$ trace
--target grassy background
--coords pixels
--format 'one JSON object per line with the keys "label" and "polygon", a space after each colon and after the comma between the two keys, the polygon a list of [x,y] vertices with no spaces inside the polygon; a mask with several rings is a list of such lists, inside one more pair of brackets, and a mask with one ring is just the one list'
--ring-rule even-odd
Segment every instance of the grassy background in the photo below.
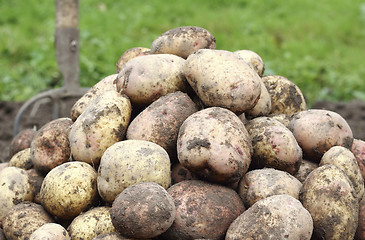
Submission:
{"label": "grassy background", "polygon": [[[90,0],[80,2],[80,82],[82,86],[91,86],[106,76],[115,73],[115,65],[121,54],[127,49],[138,46],[149,47],[154,39],[164,32],[172,28],[187,25],[199,26],[205,28],[215,36],[217,41],[217,48],[233,51],[241,49],[249,49],[258,53],[266,64],[266,74],[276,74],[284,76],[298,85],[306,96],[309,104],[319,100],[347,101],[353,99],[365,100],[364,67],[365,33],[365,2],[358,0],[347,1],[339,0],[314,0],[292,1],[281,0],[261,1],[237,0],[226,1],[220,0],[189,0],[179,1],[145,0],[104,1]],[[62,85],[62,79],[57,67],[54,45],[55,16],[54,1],[26,0],[14,0],[10,1],[0,0],[0,101],[23,101],[44,90]]]}

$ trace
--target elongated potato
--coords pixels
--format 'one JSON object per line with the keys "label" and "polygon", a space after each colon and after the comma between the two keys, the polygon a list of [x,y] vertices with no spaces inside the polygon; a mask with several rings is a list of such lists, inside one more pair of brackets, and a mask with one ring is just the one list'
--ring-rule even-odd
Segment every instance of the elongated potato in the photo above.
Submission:
{"label": "elongated potato", "polygon": [[136,47],[128,49],[121,55],[116,65],[117,69],[116,70],[117,73],[119,73],[127,62],[132,59],[136,57],[150,54],[150,50],[149,48],[141,47]]}
{"label": "elongated potato", "polygon": [[101,157],[106,149],[115,143],[124,139],[126,130],[130,120],[131,114],[131,105],[130,101],[126,96],[116,92],[117,91],[108,91],[98,96],[85,110],[73,124],[69,135],[72,157],[74,160],[86,162],[94,165],[98,165]]}
{"label": "elongated potato", "polygon": [[265,69],[265,67],[264,63],[262,59],[256,52],[249,50],[236,50],[238,51],[233,52],[237,54],[250,65],[250,67],[254,69],[260,77],[262,77]]}

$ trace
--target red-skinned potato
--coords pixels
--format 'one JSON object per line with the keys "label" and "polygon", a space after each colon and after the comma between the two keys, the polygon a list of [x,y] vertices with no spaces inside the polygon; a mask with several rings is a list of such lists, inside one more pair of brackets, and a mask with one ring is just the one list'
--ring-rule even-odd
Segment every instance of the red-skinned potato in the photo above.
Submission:
{"label": "red-skinned potato", "polygon": [[16,153],[24,149],[29,148],[34,136],[35,136],[36,132],[36,130],[32,129],[28,128],[30,129],[25,129],[19,132],[12,140],[9,147],[9,156],[10,158]]}
{"label": "red-skinned potato", "polygon": [[251,68],[253,68],[260,77],[262,77],[265,69],[265,67],[264,63],[262,59],[257,53],[250,50],[238,50],[234,52],[234,53],[238,54],[241,58],[249,64]]}
{"label": "red-skinned potato", "polygon": [[127,62],[132,59],[136,57],[150,54],[150,50],[149,48],[141,47],[136,47],[128,49],[121,55],[116,65],[116,72],[119,73]]}
{"label": "red-skinned potato", "polygon": [[354,139],[353,142],[351,149],[351,150],[355,157],[357,161],[358,165],[360,169],[361,175],[362,173],[363,178],[365,178],[365,141],[358,139]]}

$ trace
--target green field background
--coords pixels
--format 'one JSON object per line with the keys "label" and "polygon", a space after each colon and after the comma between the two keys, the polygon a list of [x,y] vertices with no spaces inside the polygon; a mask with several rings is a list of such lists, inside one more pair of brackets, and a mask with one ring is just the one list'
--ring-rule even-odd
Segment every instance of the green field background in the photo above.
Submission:
{"label": "green field background", "polygon": [[[365,1],[355,0],[348,1],[340,0],[308,0],[298,1],[276,0],[264,1],[234,0],[230,1],[216,0],[188,0],[184,1],[138,0],[111,1],[84,0],[80,2],[80,82],[82,86],[91,86],[100,80],[116,71],[116,63],[123,52],[132,47],[150,47],[153,40],[166,31],[173,28],[190,25],[204,27],[216,37],[217,48],[232,51],[247,49],[257,52],[264,61],[266,68],[265,75],[274,74],[286,77],[300,87],[310,105],[319,100],[346,101],[354,99],[365,99]],[[0,0],[0,101],[24,101],[42,91],[62,86],[62,78],[57,66],[54,45],[55,15],[55,2],[35,0]]]}

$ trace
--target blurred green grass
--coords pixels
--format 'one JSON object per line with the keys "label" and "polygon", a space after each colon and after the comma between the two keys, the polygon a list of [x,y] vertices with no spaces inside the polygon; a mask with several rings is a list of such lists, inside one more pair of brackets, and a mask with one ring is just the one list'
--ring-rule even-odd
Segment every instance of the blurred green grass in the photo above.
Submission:
{"label": "blurred green grass", "polygon": [[[355,0],[350,1],[334,0],[316,1],[312,0],[294,1],[277,0],[265,1],[233,0],[229,1],[217,0],[190,0],[180,1],[144,0],[106,1],[90,0],[80,2],[80,82],[82,86],[91,86],[106,76],[115,73],[116,63],[123,52],[130,48],[139,46],[150,47],[152,41],[165,31],[180,26],[190,25],[204,27],[215,36],[217,41],[217,48],[233,51],[241,49],[249,49],[259,54],[265,62],[267,74],[276,74],[284,76],[298,85],[306,96],[309,105],[319,100],[345,101],[353,99],[365,100],[364,67],[365,33],[365,1]],[[26,0],[14,0],[10,1],[0,0],[0,101],[24,101],[42,91],[62,85],[62,78],[57,67],[54,45],[55,15],[54,1]]]}

